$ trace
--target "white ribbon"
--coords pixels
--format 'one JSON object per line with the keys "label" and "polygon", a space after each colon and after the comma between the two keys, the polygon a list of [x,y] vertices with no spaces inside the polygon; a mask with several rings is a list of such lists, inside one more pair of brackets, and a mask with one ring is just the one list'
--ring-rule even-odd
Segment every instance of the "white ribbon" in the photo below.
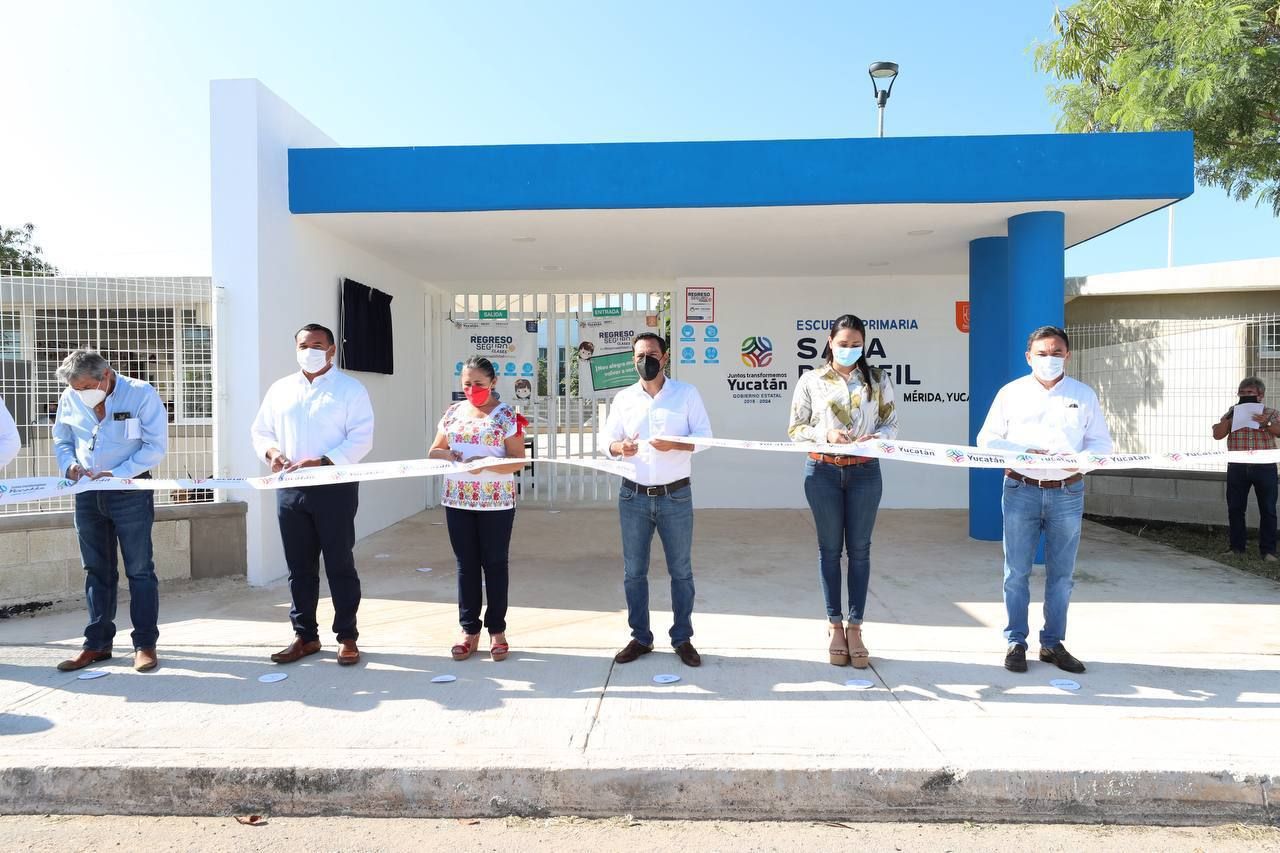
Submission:
{"label": "white ribbon", "polygon": [[859,443],[836,444],[822,443],[798,443],[783,441],[760,441],[680,436],[660,436],[662,440],[708,447],[777,452],[804,453],[815,452],[834,455],[855,455],[952,467],[976,468],[1077,469],[1083,471],[1144,468],[1177,469],[1210,462],[1280,463],[1280,449],[1245,451],[1228,451],[1224,450],[1173,452],[1160,454],[1096,454],[1088,452],[1065,454],[1035,454],[978,448],[970,446],[877,439]]}
{"label": "white ribbon", "polygon": [[[1157,454],[1095,454],[1087,452],[1043,455],[977,448],[969,446],[878,439],[860,443],[838,444],[761,441],[662,435],[662,440],[708,447],[773,452],[855,455],[959,468],[1077,469],[1083,471],[1137,469],[1178,469],[1206,463],[1280,463],[1280,449],[1248,451],[1192,451]],[[518,461],[504,457],[495,457],[466,463],[427,459],[306,468],[291,473],[245,478],[124,479],[111,478],[70,480],[46,477],[0,480],[0,505],[43,500],[97,490],[271,490],[283,488],[467,473]],[[604,459],[539,457],[522,460],[534,464],[561,464],[590,469],[634,479],[635,469],[632,463]]]}
{"label": "white ribbon", "polygon": [[494,457],[465,463],[428,459],[305,468],[292,472],[248,478],[192,478],[164,479],[82,478],[74,483],[68,479],[43,477],[0,480],[0,504],[36,501],[99,490],[270,490],[295,487],[468,473],[490,467],[512,464],[516,462],[562,464],[591,469],[630,478],[635,477],[635,469],[632,463],[590,458],[552,458],[544,457],[520,459]]}

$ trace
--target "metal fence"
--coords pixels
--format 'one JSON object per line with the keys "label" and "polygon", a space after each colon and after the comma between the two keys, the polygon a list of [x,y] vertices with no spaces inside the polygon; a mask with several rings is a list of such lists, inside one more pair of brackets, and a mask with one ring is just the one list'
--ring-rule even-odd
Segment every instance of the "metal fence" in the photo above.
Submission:
{"label": "metal fence", "polygon": [[[216,417],[213,286],[208,278],[141,278],[39,275],[22,271],[0,270],[0,394],[17,423],[24,447],[18,457],[0,471],[0,479],[59,474],[50,431],[64,386],[57,380],[56,369],[68,352],[78,348],[98,349],[121,374],[149,382],[155,387],[169,412],[169,451],[163,463],[152,471],[156,477],[213,475]],[[30,504],[12,504],[0,507],[0,514],[14,514],[71,509],[71,498]],[[212,492],[157,492],[158,505],[213,500]]]}
{"label": "metal fence", "polygon": [[[1153,453],[1222,449],[1223,444],[1212,439],[1210,429],[1236,400],[1239,381],[1252,375],[1265,381],[1271,399],[1280,399],[1280,313],[1172,320],[1120,320],[1068,327],[1073,353],[1068,373],[1096,389],[1118,452]],[[1200,468],[1214,471],[1212,463]]]}
{"label": "metal fence", "polygon": [[[670,292],[582,292],[570,293],[456,294],[449,319],[456,321],[478,320],[490,312],[502,312],[509,321],[537,323],[539,342],[535,387],[531,399],[511,402],[530,420],[526,452],[530,457],[572,458],[599,457],[603,449],[599,443],[599,431],[608,415],[613,393],[580,394],[582,362],[577,355],[580,321],[592,319],[596,309],[617,309],[618,321],[670,337]],[[616,498],[617,477],[597,471],[572,467],[529,465],[517,478],[522,501],[549,505],[603,502]],[[450,388],[456,378],[446,375]],[[451,357],[441,363],[453,364]]]}

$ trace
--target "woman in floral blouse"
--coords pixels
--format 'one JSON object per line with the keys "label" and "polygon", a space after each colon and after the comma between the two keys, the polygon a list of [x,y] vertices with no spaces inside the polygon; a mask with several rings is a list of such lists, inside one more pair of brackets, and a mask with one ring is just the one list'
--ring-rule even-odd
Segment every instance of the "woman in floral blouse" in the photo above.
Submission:
{"label": "woman in floral blouse", "polygon": [[[820,577],[829,625],[829,661],[836,666],[868,667],[869,654],[860,634],[869,584],[871,537],[882,492],[882,481],[878,459],[848,454],[812,453],[806,462],[804,487],[817,529]],[[865,356],[865,326],[859,318],[848,313],[833,321],[824,355],[827,365],[805,373],[797,384],[791,408],[788,434],[794,442],[841,444],[897,437],[897,424],[892,383],[887,373],[869,366]],[[841,570],[842,550],[848,554],[848,627],[842,625]]]}
{"label": "woman in floral blouse", "polygon": [[[472,473],[446,476],[443,497],[450,540],[456,557],[460,623],[465,636],[450,649],[454,660],[465,660],[477,650],[482,623],[490,635],[492,660],[501,661],[510,654],[505,635],[508,600],[508,555],[515,514],[514,473],[523,467],[523,462],[480,469]],[[464,364],[459,378],[466,401],[453,403],[444,413],[428,457],[463,462],[492,457],[524,458],[524,418],[496,399],[494,366],[487,358],[473,357]],[[481,622],[481,608],[486,592],[489,602]]]}

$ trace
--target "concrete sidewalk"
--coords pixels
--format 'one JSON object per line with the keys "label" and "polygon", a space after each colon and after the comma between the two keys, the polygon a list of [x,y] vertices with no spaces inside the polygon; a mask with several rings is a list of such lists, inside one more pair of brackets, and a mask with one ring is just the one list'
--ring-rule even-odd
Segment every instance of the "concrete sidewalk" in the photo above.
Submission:
{"label": "concrete sidewalk", "polygon": [[[631,813],[650,817],[1063,819],[1174,822],[1275,820],[1280,751],[1280,585],[1095,526],[1087,526],[1071,614],[1069,648],[1090,665],[1074,694],[1049,685],[1064,673],[1035,661],[1023,676],[1002,669],[999,544],[969,541],[963,511],[885,511],[878,520],[866,638],[875,667],[863,672],[828,666],[812,519],[803,511],[698,511],[695,540],[696,638],[705,665],[687,670],[667,649],[620,667],[610,657],[627,641],[616,516],[612,510],[520,510],[513,542],[509,660],[452,662],[447,651],[458,635],[451,553],[439,511],[424,513],[360,543],[362,664],[339,669],[331,635],[322,654],[285,668],[266,659],[289,640],[287,588],[254,589],[231,583],[162,592],[161,670],[142,676],[129,668],[126,605],[120,657],[101,667],[111,675],[87,682],[52,668],[80,644],[80,609],[0,622],[0,811],[199,814],[249,810],[270,813],[429,816]],[[665,569],[656,546],[652,596],[655,634],[670,625]],[[284,682],[263,685],[257,675],[288,672]],[[875,683],[868,691],[843,685],[863,675]],[[682,676],[674,686],[651,681],[660,672]],[[442,672],[458,676],[454,683],[430,683]]]}

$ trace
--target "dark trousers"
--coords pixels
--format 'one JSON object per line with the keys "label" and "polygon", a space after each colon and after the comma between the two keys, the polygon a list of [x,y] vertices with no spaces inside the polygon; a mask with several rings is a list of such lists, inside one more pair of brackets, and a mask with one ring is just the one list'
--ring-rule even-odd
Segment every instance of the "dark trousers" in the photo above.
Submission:
{"label": "dark trousers", "polygon": [[1228,513],[1230,549],[1243,554],[1247,546],[1246,512],[1250,487],[1254,490],[1259,509],[1259,550],[1262,555],[1275,555],[1277,551],[1277,499],[1279,478],[1276,464],[1228,463],[1226,489]]}
{"label": "dark trousers", "polygon": [[[478,634],[482,626],[492,634],[505,632],[509,581],[509,547],[513,529],[515,509],[479,511],[446,507],[447,528],[457,563],[457,582],[460,625],[466,634]],[[487,592],[488,605],[481,622],[481,609]]]}
{"label": "dark trousers", "polygon": [[117,544],[122,555],[130,592],[130,616],[132,627],[132,642],[135,649],[155,648],[158,636],[158,583],[153,560],[152,526],[154,519],[154,493],[150,491],[85,491],[75,496],[74,526],[77,532],[85,574],[85,590],[89,619],[85,632],[84,649],[109,652],[113,646],[119,574]]}
{"label": "dark trousers", "polygon": [[322,555],[335,614],[332,628],[339,640],[356,640],[358,636],[356,618],[361,596],[361,590],[353,555],[355,540],[354,521],[358,506],[358,483],[340,483],[327,485],[278,490],[278,520],[288,569],[292,606],[290,617],[295,634],[307,643],[319,639],[316,615],[319,596],[319,562]]}

